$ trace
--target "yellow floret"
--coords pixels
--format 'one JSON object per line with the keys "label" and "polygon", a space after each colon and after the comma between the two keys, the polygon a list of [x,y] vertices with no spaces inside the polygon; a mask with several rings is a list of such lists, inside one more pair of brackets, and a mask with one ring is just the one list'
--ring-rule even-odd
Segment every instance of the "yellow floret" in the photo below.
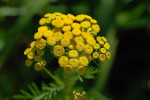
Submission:
{"label": "yellow floret", "polygon": [[75,50],[70,50],[69,53],[69,57],[73,57],[74,58],[78,56],[78,52]]}
{"label": "yellow floret", "polygon": [[43,34],[44,33],[38,32],[34,34],[34,39],[38,39],[42,38]]}
{"label": "yellow floret", "polygon": [[65,49],[60,45],[56,45],[53,49],[53,52],[55,56],[61,56],[65,53]]}
{"label": "yellow floret", "polygon": [[81,30],[79,29],[73,29],[72,32],[74,35],[80,35],[81,34]]}
{"label": "yellow floret", "polygon": [[104,54],[100,54],[99,56],[99,60],[102,61],[102,62],[106,60],[106,56]]}
{"label": "yellow floret", "polygon": [[101,39],[101,37],[99,36],[96,37],[97,42],[99,42]]}
{"label": "yellow floret", "polygon": [[36,71],[38,71],[42,70],[42,66],[41,63],[36,63],[34,67]]}
{"label": "yellow floret", "polygon": [[39,56],[43,56],[44,54],[44,50],[39,49],[38,51],[37,49],[37,53]]}
{"label": "yellow floret", "polygon": [[61,28],[53,28],[52,31],[53,33],[60,32],[61,32]]}
{"label": "yellow floret", "polygon": [[111,58],[111,53],[110,52],[106,52],[106,58],[109,59]]}
{"label": "yellow floret", "polygon": [[60,16],[56,16],[56,20],[62,20],[62,17]]}
{"label": "yellow floret", "polygon": [[109,43],[105,43],[104,46],[104,48],[108,50],[109,48],[110,50],[110,46]]}
{"label": "yellow floret", "polygon": [[94,46],[93,44],[93,48],[95,49],[99,49],[100,47],[100,46],[97,42]]}
{"label": "yellow floret", "polygon": [[64,21],[60,19],[56,19],[52,21],[52,25],[53,25],[58,28],[60,28],[64,26]]}
{"label": "yellow floret", "polygon": [[89,21],[84,21],[82,22],[81,23],[81,27],[84,28],[89,28],[91,25]]}
{"label": "yellow floret", "polygon": [[91,19],[90,22],[93,24],[97,24],[97,21],[95,19]]}
{"label": "yellow floret", "polygon": [[90,38],[88,37],[92,37],[91,36],[89,32],[81,32],[81,36],[85,39]]}
{"label": "yellow floret", "polygon": [[36,43],[36,41],[32,41],[34,42],[31,42],[30,47],[35,47]]}
{"label": "yellow floret", "polygon": [[84,75],[86,71],[86,68],[83,66],[79,66],[77,69],[77,73],[80,75]]}
{"label": "yellow floret", "polygon": [[52,46],[56,44],[56,39],[53,37],[48,37],[47,40],[47,44]]}
{"label": "yellow floret", "polygon": [[76,48],[78,51],[83,51],[85,47],[85,44],[81,42],[82,43],[77,43]]}
{"label": "yellow floret", "polygon": [[46,40],[45,40],[41,38],[42,39],[37,40],[36,43],[36,47],[39,49],[44,49],[46,45]]}
{"label": "yellow floret", "polygon": [[27,58],[29,59],[33,59],[35,54],[33,52],[29,52],[31,53],[28,53]]}
{"label": "yellow floret", "polygon": [[40,61],[41,60],[41,56],[37,55],[34,57],[35,62],[36,61]]}
{"label": "yellow floret", "polygon": [[57,32],[53,34],[53,37],[57,40],[55,41],[59,41],[63,38],[63,34],[61,32]]}
{"label": "yellow floret", "polygon": [[52,21],[51,20],[50,18],[46,18],[46,19],[45,23],[48,24]]}
{"label": "yellow floret", "polygon": [[104,37],[102,37],[102,40],[105,42],[107,42],[107,39]]}
{"label": "yellow floret", "polygon": [[76,36],[74,39],[76,43],[83,43],[84,40],[83,40],[82,36]]}
{"label": "yellow floret", "polygon": [[87,66],[89,63],[88,59],[84,56],[83,56],[79,58],[79,63],[83,66]]}
{"label": "yellow floret", "polygon": [[80,29],[80,24],[78,23],[73,23],[71,24],[72,28],[76,29]]}
{"label": "yellow floret", "polygon": [[71,26],[69,25],[67,26],[63,26],[62,29],[64,32],[69,31],[71,30]]}
{"label": "yellow floret", "polygon": [[87,43],[92,46],[96,44],[96,42],[94,38],[90,37],[86,39]]}
{"label": "yellow floret", "polygon": [[76,18],[77,21],[83,21],[85,19],[85,15],[77,15]]}
{"label": "yellow floret", "polygon": [[70,49],[75,49],[76,47],[76,43],[73,41],[71,41],[69,46],[67,47]]}
{"label": "yellow floret", "polygon": [[100,29],[99,25],[92,25],[93,30],[96,34],[97,33],[101,30]]}
{"label": "yellow floret", "polygon": [[61,56],[58,61],[58,62],[61,67],[66,67],[64,66],[68,65],[68,57],[64,56]]}
{"label": "yellow floret", "polygon": [[54,33],[50,30],[46,30],[43,34],[43,36],[47,38],[47,37],[51,37],[53,34]]}
{"label": "yellow floret", "polygon": [[85,15],[85,19],[90,20],[92,19],[92,17],[88,15]]}
{"label": "yellow floret", "polygon": [[71,58],[69,61],[69,64],[73,67],[77,67],[79,63],[78,61],[79,60],[75,58]]}
{"label": "yellow floret", "polygon": [[54,14],[59,16],[63,13],[58,12],[55,12]]}
{"label": "yellow floret", "polygon": [[86,44],[85,47],[84,51],[89,54],[91,54],[93,51],[93,47],[88,44]]}
{"label": "yellow floret", "polygon": [[25,65],[28,67],[30,67],[32,64],[32,60],[28,59],[25,61]]}
{"label": "yellow floret", "polygon": [[105,52],[106,54],[106,49],[104,48],[102,48],[101,47],[100,52],[104,54]]}
{"label": "yellow floret", "polygon": [[46,66],[47,63],[46,60],[41,60],[41,64],[42,66]]}
{"label": "yellow floret", "polygon": [[104,41],[100,40],[99,43],[101,46],[104,45]]}
{"label": "yellow floret", "polygon": [[70,43],[70,39],[66,38],[62,38],[60,42],[60,43],[63,47],[67,47]]}
{"label": "yellow floret", "polygon": [[64,38],[72,39],[73,37],[73,35],[71,31],[68,31],[64,33]]}
{"label": "yellow floret", "polygon": [[99,53],[98,52],[94,52],[93,54],[93,58],[96,59],[99,57]]}
{"label": "yellow floret", "polygon": [[49,29],[48,28],[47,26],[46,26],[41,26],[38,28],[38,32],[44,33],[43,32]]}
{"label": "yellow floret", "polygon": [[55,16],[57,15],[48,13],[43,16],[45,17],[49,17],[51,19],[55,19],[57,17]]}
{"label": "yellow floret", "polygon": [[41,18],[39,22],[40,25],[44,25],[46,22],[46,18]]}
{"label": "yellow floret", "polygon": [[71,65],[67,65],[64,67],[64,71],[67,73],[71,72],[72,70],[72,66]]}
{"label": "yellow floret", "polygon": [[28,48],[24,51],[24,55],[26,55],[30,52],[30,48]]}
{"label": "yellow floret", "polygon": [[76,18],[75,16],[71,14],[67,14],[67,16],[73,20],[77,19]]}
{"label": "yellow floret", "polygon": [[73,22],[74,21],[70,18],[67,18],[63,19],[64,23],[68,25],[72,24]]}
{"label": "yellow floret", "polygon": [[87,60],[89,61],[93,60],[91,59],[91,55],[87,53],[84,53],[83,56],[84,56],[89,59]]}

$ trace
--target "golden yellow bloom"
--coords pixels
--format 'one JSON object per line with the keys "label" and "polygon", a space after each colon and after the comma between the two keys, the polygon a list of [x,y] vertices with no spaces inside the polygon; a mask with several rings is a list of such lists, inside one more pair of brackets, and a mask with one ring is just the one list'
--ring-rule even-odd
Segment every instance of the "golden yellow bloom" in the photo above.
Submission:
{"label": "golden yellow bloom", "polygon": [[81,32],[81,36],[85,39],[90,38],[88,37],[92,37],[91,36],[89,32]]}
{"label": "golden yellow bloom", "polygon": [[34,39],[38,39],[42,38],[43,34],[44,33],[38,32],[34,34]]}
{"label": "golden yellow bloom", "polygon": [[60,28],[64,26],[64,21],[60,19],[56,19],[52,21],[52,25],[53,25],[58,28]]}
{"label": "golden yellow bloom", "polygon": [[49,17],[51,14],[52,13],[47,13],[43,16],[45,17]]}
{"label": "golden yellow bloom", "polygon": [[81,23],[81,27],[85,28],[89,28],[91,25],[89,21],[84,21],[82,22]]}
{"label": "golden yellow bloom", "polygon": [[47,37],[51,37],[53,34],[54,33],[50,30],[46,30],[43,34],[43,36],[47,38]]}
{"label": "golden yellow bloom", "polygon": [[83,21],[85,19],[85,15],[77,15],[76,18],[77,21]]}
{"label": "golden yellow bloom", "polygon": [[94,46],[93,44],[94,49],[99,49],[100,47],[100,46],[97,42]]}
{"label": "golden yellow bloom", "polygon": [[56,20],[62,20],[62,17],[60,16],[56,16]]}
{"label": "golden yellow bloom", "polygon": [[96,37],[97,42],[99,42],[101,39],[101,37],[99,36]]}
{"label": "golden yellow bloom", "polygon": [[99,43],[101,46],[104,45],[104,41],[100,40]]}
{"label": "golden yellow bloom", "polygon": [[85,49],[84,49],[86,53],[91,54],[93,51],[93,47],[88,44],[86,44],[85,47]]}
{"label": "golden yellow bloom", "polygon": [[95,19],[91,19],[90,22],[93,24],[97,24],[97,21]]}
{"label": "golden yellow bloom", "polygon": [[76,48],[78,51],[83,51],[85,47],[85,44],[81,42],[82,43],[77,43]]}
{"label": "golden yellow bloom", "polygon": [[36,47],[32,47],[29,49],[31,50],[29,51],[34,53],[36,49]]}
{"label": "golden yellow bloom", "polygon": [[61,32],[61,28],[53,28],[52,31],[53,33],[60,32]]}
{"label": "golden yellow bloom", "polygon": [[41,26],[38,28],[38,32],[44,33],[43,32],[49,29],[48,28],[47,26],[46,26]]}
{"label": "golden yellow bloom", "polygon": [[107,39],[104,37],[102,37],[102,40],[105,42],[107,42]]}
{"label": "golden yellow bloom", "polygon": [[96,42],[94,38],[90,37],[86,39],[87,43],[92,46],[96,44]]}
{"label": "golden yellow bloom", "polygon": [[61,32],[57,32],[53,34],[53,37],[57,40],[55,41],[59,41],[63,38],[63,34]]}
{"label": "golden yellow bloom", "polygon": [[67,65],[64,67],[64,71],[67,73],[71,72],[72,70],[72,66],[71,65]]}
{"label": "golden yellow bloom", "polygon": [[64,33],[64,38],[72,39],[73,37],[73,35],[71,31],[68,31]]}
{"label": "golden yellow bloom", "polygon": [[45,23],[48,24],[52,21],[51,20],[50,18],[46,18],[46,19]]}
{"label": "golden yellow bloom", "polygon": [[83,43],[84,40],[83,40],[82,36],[76,36],[74,39],[76,43]]}
{"label": "golden yellow bloom", "polygon": [[44,25],[46,22],[46,18],[41,18],[39,22],[40,25]]}
{"label": "golden yellow bloom", "polygon": [[71,39],[70,45],[67,47],[70,49],[75,49],[76,47],[76,43],[72,40]]}
{"label": "golden yellow bloom", "polygon": [[52,46],[56,44],[56,39],[53,37],[48,37],[47,40],[47,44]]}
{"label": "golden yellow bloom", "polygon": [[68,15],[63,14],[60,15],[63,19],[68,17],[66,16]]}
{"label": "golden yellow bloom", "polygon": [[71,14],[67,14],[67,16],[73,20],[77,19],[76,18],[75,16]]}
{"label": "golden yellow bloom", "polygon": [[97,33],[101,30],[100,29],[99,25],[92,25],[93,30],[96,34]]}
{"label": "golden yellow bloom", "polygon": [[41,38],[42,39],[37,40],[36,45],[37,48],[40,49],[44,49],[46,45],[46,40],[45,40]]}
{"label": "golden yellow bloom", "polygon": [[64,32],[69,31],[71,30],[71,26],[69,25],[65,26],[63,26],[62,29]]}
{"label": "golden yellow bloom", "polygon": [[83,66],[87,66],[89,63],[88,59],[84,56],[83,56],[79,58],[79,63]]}
{"label": "golden yellow bloom", "polygon": [[35,47],[36,43],[34,40],[32,43],[31,41],[30,47]]}
{"label": "golden yellow bloom", "polygon": [[58,16],[59,16],[63,13],[58,12],[53,13]]}
{"label": "golden yellow bloom", "polygon": [[41,60],[41,64],[42,66],[46,66],[47,63],[46,60]]}
{"label": "golden yellow bloom", "polygon": [[70,43],[70,39],[66,38],[62,38],[60,42],[60,43],[63,47],[67,47]]}
{"label": "golden yellow bloom", "polygon": [[60,45],[56,45],[53,49],[54,55],[57,56],[62,56],[65,52],[64,48]]}
{"label": "golden yellow bloom", "polygon": [[92,28],[90,27],[86,30],[89,32],[93,31],[92,30]]}
{"label": "golden yellow bloom", "polygon": [[39,56],[43,56],[44,54],[44,50],[40,49],[36,51],[38,52],[37,53]]}
{"label": "golden yellow bloom", "polygon": [[69,53],[69,57],[73,57],[74,58],[78,56],[78,52],[75,50],[70,50]]}
{"label": "golden yellow bloom", "polygon": [[111,53],[110,52],[106,52],[106,58],[109,59],[111,58]]}
{"label": "golden yellow bloom", "polygon": [[79,29],[73,29],[72,32],[74,35],[80,35],[81,34],[81,30]]}
{"label": "golden yellow bloom", "polygon": [[75,58],[71,58],[69,61],[69,64],[73,67],[77,67],[79,63],[78,61],[79,60]]}
{"label": "golden yellow bloom", "polygon": [[68,58],[65,56],[61,56],[58,61],[58,62],[61,67],[66,67],[64,66],[68,65]]}
{"label": "golden yellow bloom", "polygon": [[72,23],[71,27],[72,25],[72,28],[76,29],[80,29],[80,24],[78,23]]}
{"label": "golden yellow bloom", "polygon": [[57,17],[55,16],[57,15],[48,13],[43,16],[45,17],[49,17],[51,19],[55,19]]}
{"label": "golden yellow bloom", "polygon": [[26,55],[30,52],[30,48],[28,48],[24,51],[24,55]]}
{"label": "golden yellow bloom", "polygon": [[99,56],[99,60],[102,61],[102,62],[106,60],[106,56],[104,54],[100,54]]}
{"label": "golden yellow bloom", "polygon": [[89,59],[87,60],[89,61],[93,60],[91,59],[91,55],[87,53],[84,53],[83,56],[84,56]]}
{"label": "golden yellow bloom", "polygon": [[105,48],[101,48],[100,51],[102,53],[106,53],[106,49]]}
{"label": "golden yellow bloom", "polygon": [[94,52],[93,54],[93,58],[96,59],[99,57],[99,53],[98,52]]}
{"label": "golden yellow bloom", "polygon": [[29,52],[31,53],[28,53],[27,58],[29,59],[33,59],[35,54],[33,52]]}
{"label": "golden yellow bloom", "polygon": [[34,67],[36,71],[38,71],[42,70],[42,66],[41,63],[36,63]]}
{"label": "golden yellow bloom", "polygon": [[37,55],[34,57],[35,62],[36,61],[40,61],[41,60],[41,56]]}
{"label": "golden yellow bloom", "polygon": [[105,43],[104,46],[104,48],[108,50],[110,47],[109,43]]}
{"label": "golden yellow bloom", "polygon": [[79,66],[77,69],[77,73],[80,75],[84,75],[86,71],[86,68],[83,66]]}
{"label": "golden yellow bloom", "polygon": [[73,20],[70,18],[66,18],[63,20],[65,24],[69,25],[73,23]]}
{"label": "golden yellow bloom", "polygon": [[29,67],[32,65],[32,60],[27,59],[25,62],[25,64],[28,68]]}
{"label": "golden yellow bloom", "polygon": [[88,15],[85,15],[85,19],[90,20],[92,19],[92,17]]}

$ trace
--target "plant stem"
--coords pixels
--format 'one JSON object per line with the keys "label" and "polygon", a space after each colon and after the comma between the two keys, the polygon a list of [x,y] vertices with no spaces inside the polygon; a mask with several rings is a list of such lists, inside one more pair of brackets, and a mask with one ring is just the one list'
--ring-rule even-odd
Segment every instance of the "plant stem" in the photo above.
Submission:
{"label": "plant stem", "polygon": [[43,68],[48,75],[52,78],[59,84],[64,86],[64,83],[56,77],[45,67],[43,67]]}
{"label": "plant stem", "polygon": [[66,85],[65,83],[66,89],[65,90],[66,100],[70,100],[70,96],[71,84],[71,76],[73,76],[69,73],[65,74],[67,75],[66,78]]}

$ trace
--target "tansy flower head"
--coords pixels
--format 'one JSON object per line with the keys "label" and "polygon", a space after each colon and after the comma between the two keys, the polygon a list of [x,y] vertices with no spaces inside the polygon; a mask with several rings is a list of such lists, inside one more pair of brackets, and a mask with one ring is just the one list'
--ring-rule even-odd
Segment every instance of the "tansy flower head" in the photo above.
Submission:
{"label": "tansy flower head", "polygon": [[[67,14],[67,15],[57,12],[53,13],[48,13],[44,15],[44,17],[39,20],[39,24],[41,25],[37,30],[33,36],[35,40],[30,44],[30,48],[28,48],[24,51],[24,55],[28,56],[27,57],[27,60],[25,62],[26,66],[30,66],[34,64],[35,71],[39,71],[43,69],[42,68],[46,66],[47,64],[46,60],[44,59],[46,54],[45,50],[50,49],[51,53],[56,57],[58,58],[58,62],[61,67],[64,67],[64,71],[67,73],[71,72],[73,67],[73,71],[77,71],[77,74],[82,75],[86,73],[86,66],[90,65],[88,63],[94,59],[91,58],[98,59],[99,57],[99,61],[103,62],[104,61],[111,58],[111,53],[109,52],[110,46],[106,37],[102,36],[97,36],[98,33],[99,35],[100,30],[100,26],[99,26],[97,21],[91,17],[92,16],[82,14],[78,15],[75,16],[71,14]],[[78,97],[82,98],[84,94],[80,94],[76,93],[75,95]]]}

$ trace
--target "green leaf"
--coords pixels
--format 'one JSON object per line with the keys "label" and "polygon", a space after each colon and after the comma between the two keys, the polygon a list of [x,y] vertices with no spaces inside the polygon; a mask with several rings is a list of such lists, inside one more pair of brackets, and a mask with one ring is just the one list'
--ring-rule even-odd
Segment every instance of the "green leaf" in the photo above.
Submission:
{"label": "green leaf", "polygon": [[82,83],[83,83],[83,79],[79,74],[78,77],[81,82]]}
{"label": "green leaf", "polygon": [[34,97],[29,93],[23,90],[21,90],[21,93],[29,98],[30,98]]}

